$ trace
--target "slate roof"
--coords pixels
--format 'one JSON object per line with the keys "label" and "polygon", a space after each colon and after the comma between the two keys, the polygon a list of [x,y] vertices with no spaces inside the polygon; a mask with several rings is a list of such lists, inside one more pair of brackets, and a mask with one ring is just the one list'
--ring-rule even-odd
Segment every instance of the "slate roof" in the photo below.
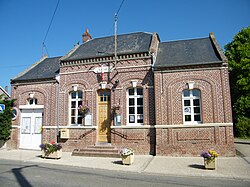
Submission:
{"label": "slate roof", "polygon": [[24,72],[20,75],[16,77],[11,80],[12,82],[21,81],[35,80],[48,79],[53,79],[59,72],[59,66],[60,58],[62,57],[54,57],[52,58],[46,58],[34,65],[29,69]]}
{"label": "slate roof", "polygon": [[182,40],[178,41],[164,42],[159,43],[159,44],[155,66],[156,68],[167,67],[176,67],[180,66],[197,65],[211,64],[218,63],[222,63],[222,60],[215,47],[211,39],[209,38],[201,38],[199,39]]}
{"label": "slate roof", "polygon": [[[197,39],[185,40],[166,42],[160,42],[158,48],[157,54],[156,61],[154,65],[155,70],[162,68],[175,67],[181,67],[193,65],[200,65],[209,64],[222,63],[222,57],[219,53],[218,48],[216,48],[217,44],[214,43],[214,39],[210,36],[211,37]],[[11,80],[12,83],[26,81],[30,81],[54,79],[59,72],[60,66],[60,61],[80,60],[84,59],[100,57],[105,56],[114,56],[114,36],[109,36],[111,37],[106,37],[93,39],[80,45],[75,48],[69,53],[63,57],[45,58],[40,61],[16,77]],[[153,34],[141,32],[119,35],[118,36],[118,47],[117,54],[125,54],[149,52],[152,38]]]}
{"label": "slate roof", "polygon": [[[114,54],[114,36],[108,36],[110,37],[105,37],[93,39],[82,44],[70,55],[62,60],[63,61],[76,60],[92,58],[106,56],[113,56]],[[128,54],[135,53],[148,52],[150,47],[152,37],[152,33],[138,32],[137,33],[133,33],[120,35],[117,36],[117,54]]]}

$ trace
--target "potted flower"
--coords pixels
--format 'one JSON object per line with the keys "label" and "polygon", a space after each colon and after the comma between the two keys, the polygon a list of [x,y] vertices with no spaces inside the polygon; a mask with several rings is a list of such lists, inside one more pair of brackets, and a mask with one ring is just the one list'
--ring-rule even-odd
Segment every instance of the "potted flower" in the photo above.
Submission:
{"label": "potted flower", "polygon": [[79,113],[84,115],[88,113],[90,110],[88,106],[89,105],[84,104],[86,105],[80,105],[78,108]]}
{"label": "potted flower", "polygon": [[40,145],[40,147],[42,151],[42,157],[45,158],[54,158],[58,159],[61,158],[62,154],[62,148],[61,144],[57,143],[55,143],[54,141],[50,143],[44,143]]}
{"label": "potted flower", "polygon": [[132,149],[128,148],[125,148],[120,151],[121,158],[122,156],[122,161],[125,166],[125,164],[127,165],[131,165],[134,161],[134,151]]}
{"label": "potted flower", "polygon": [[218,153],[216,151],[212,150],[207,150],[209,151],[202,152],[201,155],[204,159],[204,165],[206,169],[215,169],[216,165],[216,158],[218,157]]}

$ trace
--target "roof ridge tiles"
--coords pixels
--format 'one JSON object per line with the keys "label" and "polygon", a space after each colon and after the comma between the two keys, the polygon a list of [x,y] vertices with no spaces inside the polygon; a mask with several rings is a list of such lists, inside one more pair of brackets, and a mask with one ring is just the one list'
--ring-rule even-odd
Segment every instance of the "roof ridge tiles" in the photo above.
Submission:
{"label": "roof ridge tiles", "polygon": [[202,38],[197,38],[183,39],[174,40],[159,42],[162,43],[169,43],[180,42],[189,41],[198,40],[209,39],[209,37],[200,37]]}
{"label": "roof ridge tiles", "polygon": [[[149,32],[138,31],[138,32],[123,33],[117,35],[117,36],[121,36],[130,35],[143,33],[146,34],[153,35],[153,33]],[[96,39],[100,39],[114,37],[114,35],[108,35],[110,36],[106,36],[93,38],[90,40],[89,41],[95,40]],[[84,43],[88,43],[86,42],[81,44],[81,45],[86,44]]]}

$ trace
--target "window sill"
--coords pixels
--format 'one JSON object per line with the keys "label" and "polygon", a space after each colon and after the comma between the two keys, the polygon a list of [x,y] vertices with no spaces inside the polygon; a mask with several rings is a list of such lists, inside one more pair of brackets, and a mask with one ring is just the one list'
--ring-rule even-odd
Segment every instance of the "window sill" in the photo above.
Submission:
{"label": "window sill", "polygon": [[44,105],[21,105],[20,104],[19,109],[43,109],[44,107]]}
{"label": "window sill", "polygon": [[111,126],[111,129],[143,129],[154,128],[154,126],[152,125],[127,125],[125,126]]}
{"label": "window sill", "polygon": [[[71,126],[66,126],[63,128],[74,129],[96,129],[99,127],[97,126],[87,126],[73,125],[69,125]],[[61,126],[60,127],[61,129]]]}
{"label": "window sill", "polygon": [[224,126],[233,126],[233,123],[205,123],[201,124],[182,124],[166,125],[156,125],[153,127],[158,128],[192,128],[207,127],[214,127],[219,126],[217,127]]}

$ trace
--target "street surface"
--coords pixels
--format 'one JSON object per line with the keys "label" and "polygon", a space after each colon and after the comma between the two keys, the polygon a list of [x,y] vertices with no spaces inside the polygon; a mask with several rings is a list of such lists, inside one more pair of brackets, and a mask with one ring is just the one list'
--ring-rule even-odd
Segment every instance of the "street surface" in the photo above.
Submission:
{"label": "street surface", "polygon": [[0,186],[7,187],[5,186],[18,187],[29,187],[33,186],[42,187],[57,186],[64,187],[69,186],[98,187],[102,186],[113,187],[134,187],[132,186],[141,187],[167,187],[194,186],[209,187],[213,186],[238,187],[242,186],[249,187],[250,185],[250,180],[242,180],[219,178],[197,177],[181,177],[173,176],[153,175],[149,175],[136,172],[127,172],[106,170],[76,167],[58,165],[38,163],[31,163],[19,161],[7,160],[0,160]]}

